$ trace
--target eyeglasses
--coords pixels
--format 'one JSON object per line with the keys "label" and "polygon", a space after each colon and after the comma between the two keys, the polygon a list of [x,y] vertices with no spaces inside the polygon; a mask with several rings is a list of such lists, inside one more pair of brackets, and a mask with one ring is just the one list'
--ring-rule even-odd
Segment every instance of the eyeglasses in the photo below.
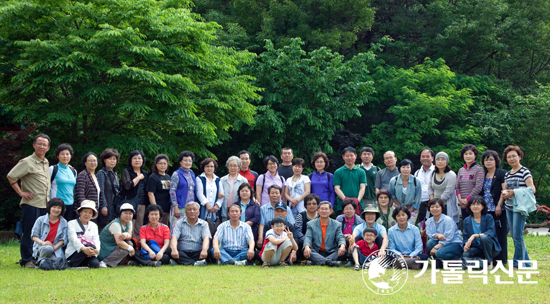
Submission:
{"label": "eyeglasses", "polygon": [[192,163],[192,160],[188,160],[184,159],[181,161],[184,163]]}
{"label": "eyeglasses", "polygon": [[35,145],[41,147],[45,147],[45,148],[49,147],[49,144],[37,143],[35,143]]}
{"label": "eyeglasses", "polygon": [[97,163],[97,160],[87,160],[88,163]]}
{"label": "eyeglasses", "polygon": [[311,202],[313,203],[307,203],[306,206],[315,206],[319,205],[315,202]]}
{"label": "eyeglasses", "polygon": [[286,226],[284,225],[280,224],[282,225],[275,225],[272,227],[277,228],[283,228]]}
{"label": "eyeglasses", "polygon": [[266,165],[271,166],[277,166],[277,163],[269,163]]}

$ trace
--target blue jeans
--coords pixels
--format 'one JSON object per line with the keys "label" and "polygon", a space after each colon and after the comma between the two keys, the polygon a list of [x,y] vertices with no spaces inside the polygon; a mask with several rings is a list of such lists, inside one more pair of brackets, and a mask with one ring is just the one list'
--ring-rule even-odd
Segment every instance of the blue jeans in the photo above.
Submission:
{"label": "blue jeans", "polygon": [[[508,226],[512,236],[515,250],[514,249],[513,264],[514,267],[518,267],[518,261],[523,260],[527,261],[529,258],[525,244],[523,236],[523,232],[525,227],[526,217],[520,213],[507,210],[506,211]],[[530,267],[530,263],[524,263],[525,266]]]}
{"label": "blue jeans", "polygon": [[[458,243],[450,243],[445,245],[436,251],[435,258],[442,260],[451,260],[456,259],[461,257],[463,250],[462,244]],[[427,249],[428,255],[433,248],[433,247],[439,243],[439,240],[430,239],[427,243]]]}
{"label": "blue jeans", "polygon": [[[231,250],[222,248],[218,249],[220,250],[221,257],[220,259],[223,264],[226,264],[229,260],[234,259],[232,260],[239,261],[246,260],[247,258],[247,254],[248,250],[236,251]],[[212,247],[212,254],[213,256],[213,251],[214,249]]]}

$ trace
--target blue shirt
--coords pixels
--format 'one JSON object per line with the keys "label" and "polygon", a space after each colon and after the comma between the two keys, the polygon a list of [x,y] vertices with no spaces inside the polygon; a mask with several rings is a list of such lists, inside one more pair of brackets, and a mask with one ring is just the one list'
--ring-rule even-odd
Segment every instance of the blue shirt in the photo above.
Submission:
{"label": "blue shirt", "polygon": [[224,222],[218,226],[217,231],[214,237],[218,239],[219,243],[221,243],[221,248],[228,249],[234,251],[239,251],[248,250],[249,248],[248,244],[250,240],[254,238],[252,231],[250,226],[239,220],[239,225],[235,230],[231,225],[230,220]]}
{"label": "blue shirt", "polygon": [[[406,206],[412,205],[415,209],[419,209],[420,204],[422,200],[422,184],[420,180],[415,177],[411,174],[409,177],[406,192],[403,196],[403,183],[401,174],[397,175],[399,176],[394,177],[390,180],[388,189],[393,199],[397,199],[400,204]],[[415,184],[415,178],[416,180],[416,187]]]}
{"label": "blue shirt", "polygon": [[246,209],[250,203],[254,203],[255,202],[250,202],[245,205],[241,202],[240,204],[241,206],[242,214],[240,220],[240,221],[245,222],[246,213]]}
{"label": "blue shirt", "polygon": [[[363,230],[367,227],[367,223],[365,222],[357,226],[353,229],[353,234],[357,235],[358,236],[363,236]],[[374,227],[377,231],[377,236],[381,236],[387,232],[384,226],[381,225],[376,222],[374,222],[373,229]]]}
{"label": "blue shirt", "polygon": [[429,239],[433,239],[436,234],[443,234],[447,241],[439,241],[440,244],[446,245],[452,243],[460,243],[462,246],[462,239],[460,235],[456,224],[453,219],[449,217],[442,213],[438,223],[435,222],[434,217],[430,217],[426,222],[426,232]]}
{"label": "blue shirt", "polygon": [[326,171],[321,174],[317,171],[309,175],[311,183],[311,193],[315,194],[319,196],[321,201],[330,201],[334,209],[335,197],[335,193],[333,183],[333,178],[332,174],[326,172]]}
{"label": "blue shirt", "polygon": [[418,256],[422,252],[423,248],[423,244],[420,232],[418,227],[407,222],[407,226],[404,232],[401,230],[398,225],[393,226],[389,229],[388,234],[389,242],[388,249],[399,253],[402,255],[407,255],[413,257]]}
{"label": "blue shirt", "polygon": [[[260,208],[260,212],[261,218],[260,224],[264,225],[269,222],[275,217],[274,214],[274,208],[271,203],[267,203],[269,204],[264,205]],[[290,207],[287,206],[287,215],[285,218],[287,225],[294,225],[296,222],[294,217],[291,211]]]}
{"label": "blue shirt", "polygon": [[[481,234],[480,223],[475,222],[475,221],[472,217],[472,222],[473,230],[474,234]],[[477,245],[479,246],[480,244],[479,238],[475,238],[474,240]]]}
{"label": "blue shirt", "polygon": [[70,168],[59,163],[57,172],[54,179],[56,193],[54,194],[53,187],[50,195],[55,195],[50,198],[56,197],[62,199],[65,205],[73,205],[74,201],[74,197],[73,195],[76,182],[76,177]]}

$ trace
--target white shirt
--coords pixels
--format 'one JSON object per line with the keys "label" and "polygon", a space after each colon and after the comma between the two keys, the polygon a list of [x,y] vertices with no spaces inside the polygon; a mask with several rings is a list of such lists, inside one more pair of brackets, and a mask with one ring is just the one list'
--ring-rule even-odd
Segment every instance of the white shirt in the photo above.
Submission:
{"label": "white shirt", "polygon": [[415,177],[416,177],[421,181],[422,189],[422,194],[421,201],[424,202],[429,200],[429,185],[432,174],[435,170],[435,166],[432,164],[428,170],[426,172],[422,166],[419,170],[418,169],[415,173]]}
{"label": "white shirt", "polygon": [[[299,179],[295,182],[293,182],[294,176],[290,177],[285,181],[285,185],[288,187],[290,196],[293,198],[297,198],[305,193],[305,183],[312,183],[307,175],[301,175]],[[304,201],[302,199],[296,206],[292,208],[293,213],[300,213],[307,210],[304,205]]]}
{"label": "white shirt", "polygon": [[[218,178],[214,173],[213,176],[212,182],[207,178],[204,172],[199,176],[206,177],[206,185],[203,185],[201,178],[197,175],[196,179],[197,197],[203,207],[208,203],[213,207],[216,203],[221,209],[223,198],[218,200],[217,193],[216,184],[215,180]],[[221,181],[219,183],[219,190],[218,188],[219,193],[224,193],[223,187]],[[204,186],[206,186],[206,198],[204,195]]]}

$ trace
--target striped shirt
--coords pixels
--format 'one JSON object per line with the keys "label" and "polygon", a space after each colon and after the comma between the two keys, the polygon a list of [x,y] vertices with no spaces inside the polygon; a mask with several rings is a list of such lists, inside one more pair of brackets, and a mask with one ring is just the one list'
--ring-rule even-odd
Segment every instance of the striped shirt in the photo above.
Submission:
{"label": "striped shirt", "polygon": [[[274,208],[271,203],[267,203],[269,204],[264,205],[260,208],[260,212],[261,218],[260,224],[264,225],[269,222],[275,217],[274,214]],[[296,222],[292,212],[291,211],[290,207],[287,206],[287,215],[285,219],[288,225],[294,225]]]}
{"label": "striped shirt", "polygon": [[194,252],[202,250],[203,240],[205,238],[211,238],[211,234],[207,222],[201,219],[197,219],[197,221],[193,227],[189,224],[187,217],[184,217],[176,222],[175,227],[173,230],[173,234],[172,236],[176,238],[178,242],[177,249],[187,252]]}
{"label": "striped shirt", "polygon": [[[516,172],[512,174],[508,171],[505,175],[505,181],[507,189],[515,189],[523,187],[527,187],[526,180],[530,177],[532,177],[530,170],[525,167],[523,167]],[[513,210],[513,200],[508,198],[505,202],[505,206],[506,210]]]}
{"label": "striped shirt", "polygon": [[228,249],[234,251],[241,251],[249,249],[248,244],[250,240],[254,238],[251,227],[243,222],[239,220],[239,225],[235,230],[231,225],[231,221],[229,220],[222,223],[217,229],[215,236],[221,244],[221,248]]}
{"label": "striped shirt", "polygon": [[482,189],[485,176],[484,168],[475,162],[467,170],[467,165],[465,165],[459,169],[457,176],[456,185],[456,189],[457,197],[464,199],[468,199],[474,195],[479,195]]}

